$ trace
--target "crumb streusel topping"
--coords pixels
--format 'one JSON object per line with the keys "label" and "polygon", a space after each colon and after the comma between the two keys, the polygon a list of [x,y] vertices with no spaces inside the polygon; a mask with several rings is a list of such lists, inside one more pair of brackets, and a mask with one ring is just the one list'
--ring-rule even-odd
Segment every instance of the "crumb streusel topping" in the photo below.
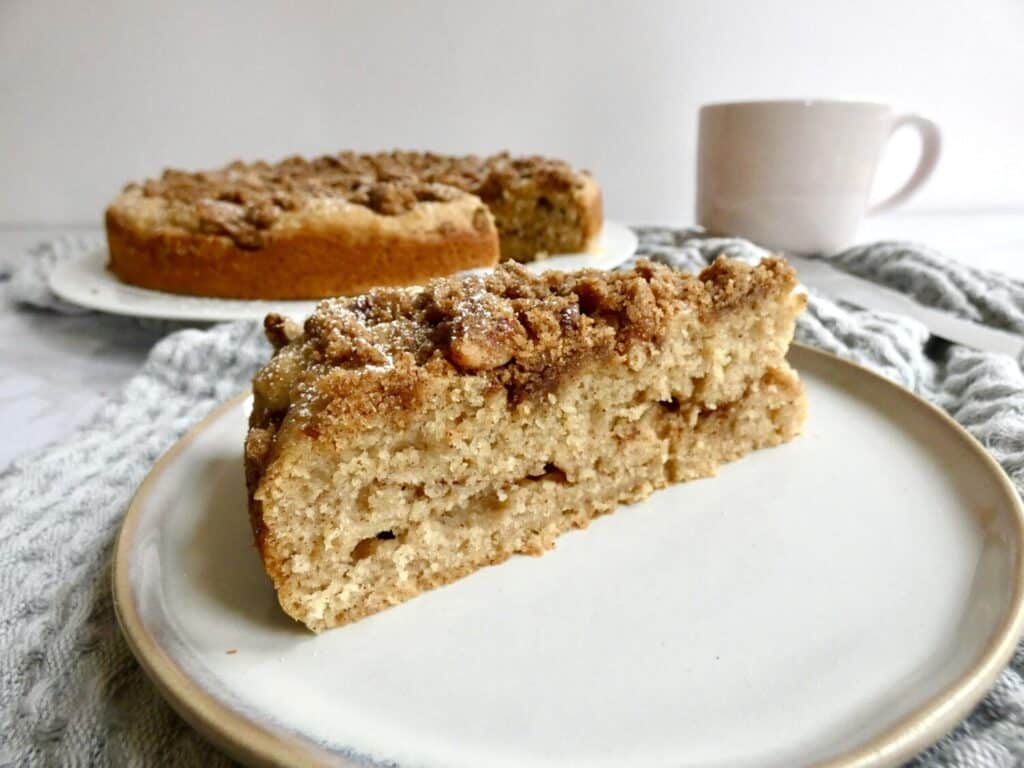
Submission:
{"label": "crumb streusel topping", "polygon": [[551,272],[538,276],[515,264],[504,264],[485,277],[436,279],[422,289],[375,289],[358,297],[323,300],[301,329],[276,315],[266,317],[267,338],[278,348],[296,340],[303,344],[305,358],[313,371],[390,367],[405,369],[428,367],[439,372],[487,375],[508,389],[514,401],[545,392],[586,359],[608,354],[628,355],[636,345],[659,346],[672,315],[686,306],[701,316],[752,301],[771,291],[791,291],[797,283],[791,267],[780,259],[767,259],[754,268],[721,258],[698,277],[643,259],[633,270],[612,272],[589,270],[573,273]]}
{"label": "crumb streusel topping", "polygon": [[537,183],[553,190],[568,190],[582,183],[580,175],[564,162],[535,156],[514,158],[505,153],[484,157],[472,156],[453,157],[429,153],[397,151],[371,154],[346,152],[310,159],[295,156],[274,164],[234,162],[217,170],[190,173],[169,168],[160,178],[126,186],[125,192],[138,194],[145,198],[159,198],[194,210],[201,233],[226,235],[243,248],[261,247],[265,232],[284,215],[321,199],[362,206],[382,216],[398,216],[423,203],[452,201],[468,193],[477,196],[485,203],[494,202],[520,183]]}

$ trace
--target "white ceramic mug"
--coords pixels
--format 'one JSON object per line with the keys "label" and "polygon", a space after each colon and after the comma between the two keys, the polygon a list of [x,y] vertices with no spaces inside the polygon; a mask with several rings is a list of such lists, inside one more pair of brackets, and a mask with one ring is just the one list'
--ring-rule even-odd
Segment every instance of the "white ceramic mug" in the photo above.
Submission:
{"label": "white ceramic mug", "polygon": [[[864,215],[892,209],[908,200],[926,181],[936,166],[941,146],[940,131],[934,122],[915,114],[896,115],[888,105],[864,102],[812,100],[711,103],[699,111],[697,222],[711,234],[741,236],[773,249],[798,253],[832,252],[852,243]],[[922,148],[918,166],[908,181],[890,197],[869,207],[868,200],[879,159],[891,133],[906,125],[920,132]]]}

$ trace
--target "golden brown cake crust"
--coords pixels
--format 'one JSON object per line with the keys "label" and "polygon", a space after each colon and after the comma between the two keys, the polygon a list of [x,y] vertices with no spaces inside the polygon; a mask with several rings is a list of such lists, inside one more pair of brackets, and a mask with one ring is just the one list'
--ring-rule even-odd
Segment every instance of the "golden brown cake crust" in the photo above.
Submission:
{"label": "golden brown cake crust", "polygon": [[225,236],[173,231],[156,232],[139,226],[134,220],[112,207],[105,217],[110,256],[108,267],[124,282],[146,288],[180,294],[243,299],[306,299],[359,293],[379,285],[408,285],[422,283],[436,276],[494,264],[496,257],[496,234],[489,220],[483,228],[467,227],[442,234],[360,233],[342,224],[312,232],[300,229],[276,235],[259,249],[244,249]]}
{"label": "golden brown cake crust", "polygon": [[536,157],[513,158],[505,153],[488,157],[449,157],[427,153],[397,152],[364,155],[347,152],[315,159],[291,158],[276,164],[236,162],[215,171],[192,173],[169,170],[159,179],[129,185],[105,212],[112,271],[126,283],[178,293],[241,298],[316,298],[359,293],[372,286],[413,284],[460,270],[496,264],[500,253],[499,232],[508,234],[509,259],[530,260],[539,253],[584,250],[591,245],[602,227],[601,196],[595,181],[560,161]]}

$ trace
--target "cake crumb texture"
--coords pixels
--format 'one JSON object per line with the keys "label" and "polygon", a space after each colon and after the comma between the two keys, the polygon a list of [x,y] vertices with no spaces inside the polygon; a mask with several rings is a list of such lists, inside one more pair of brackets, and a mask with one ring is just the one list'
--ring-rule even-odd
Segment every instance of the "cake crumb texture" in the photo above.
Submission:
{"label": "cake crumb texture", "polygon": [[435,280],[422,289],[377,289],[357,297],[324,301],[302,327],[271,315],[265,325],[277,353],[254,380],[254,401],[245,453],[252,525],[257,544],[284,611],[316,632],[358,619],[518,553],[538,555],[553,547],[558,535],[672,483],[713,475],[720,463],[790,439],[801,430],[806,408],[802,385],[784,358],[805,296],[795,293],[795,272],[782,259],[767,259],[753,267],[722,258],[696,276],[646,261],[626,271],[531,274],[512,263],[486,277]]}

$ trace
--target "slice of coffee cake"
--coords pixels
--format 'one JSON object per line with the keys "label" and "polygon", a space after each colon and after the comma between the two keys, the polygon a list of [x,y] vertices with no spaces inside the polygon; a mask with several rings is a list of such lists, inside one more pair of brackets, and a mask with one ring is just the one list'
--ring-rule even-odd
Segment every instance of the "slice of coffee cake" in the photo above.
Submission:
{"label": "slice of coffee cake", "polygon": [[380,289],[355,298],[324,301],[301,329],[272,314],[265,327],[278,352],[254,380],[255,401],[245,448],[251,515],[257,545],[286,612],[316,632],[355,620],[519,553],[542,554],[559,534],[674,482],[712,475],[720,463],[790,439],[800,430],[806,410],[802,386],[784,358],[805,296],[795,293],[795,273],[783,260],[769,259],[754,267],[721,258],[697,277],[644,261],[630,271],[531,274],[511,264],[484,278],[436,280],[423,289]]}

